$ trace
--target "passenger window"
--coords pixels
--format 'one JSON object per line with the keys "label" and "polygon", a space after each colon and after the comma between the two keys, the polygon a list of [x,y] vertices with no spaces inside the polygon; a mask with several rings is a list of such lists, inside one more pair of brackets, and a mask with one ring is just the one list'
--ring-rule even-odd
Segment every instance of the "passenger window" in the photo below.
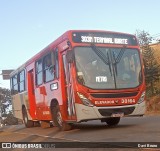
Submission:
{"label": "passenger window", "polygon": [[25,71],[24,70],[20,72],[19,75],[19,91],[21,92],[25,90]]}
{"label": "passenger window", "polygon": [[18,75],[17,74],[13,76],[12,79],[12,94],[17,94],[18,92]]}
{"label": "passenger window", "polygon": [[37,85],[41,85],[43,82],[43,72],[42,63],[42,59],[40,59],[40,60],[36,62],[36,83]]}
{"label": "passenger window", "polygon": [[54,68],[52,58],[50,53],[49,55],[45,56],[44,59],[44,64],[43,62],[44,66],[44,81],[46,82],[50,81],[54,79]]}

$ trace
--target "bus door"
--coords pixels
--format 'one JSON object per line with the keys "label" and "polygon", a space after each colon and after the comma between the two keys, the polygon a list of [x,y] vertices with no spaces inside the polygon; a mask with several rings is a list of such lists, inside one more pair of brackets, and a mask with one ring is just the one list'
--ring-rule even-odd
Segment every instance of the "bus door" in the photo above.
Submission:
{"label": "bus door", "polygon": [[35,97],[34,82],[34,76],[33,69],[29,71],[28,72],[28,84],[27,82],[28,86],[28,97],[30,110],[30,114],[33,119],[36,119],[36,106]]}
{"label": "bus door", "polygon": [[64,51],[62,55],[63,59],[63,63],[65,75],[65,87],[67,102],[67,111],[69,119],[74,120],[76,118],[75,115],[75,107],[74,102],[75,102],[74,98],[76,97],[74,97],[73,84],[71,70],[71,63],[68,63],[66,57],[67,50],[66,52],[65,50],[65,53]]}

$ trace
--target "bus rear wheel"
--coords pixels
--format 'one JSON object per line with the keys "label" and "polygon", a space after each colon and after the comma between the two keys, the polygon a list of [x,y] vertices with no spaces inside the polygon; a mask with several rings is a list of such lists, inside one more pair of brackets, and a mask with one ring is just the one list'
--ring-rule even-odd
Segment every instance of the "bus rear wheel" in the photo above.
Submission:
{"label": "bus rear wheel", "polygon": [[118,125],[118,124],[120,121],[120,117],[113,117],[105,119],[105,122],[110,126],[114,126]]}
{"label": "bus rear wheel", "polygon": [[59,129],[63,131],[67,131],[72,129],[72,125],[69,125],[71,124],[64,122],[66,121],[63,121],[59,106],[58,104],[52,108],[52,114],[53,122],[56,127],[57,125]]}
{"label": "bus rear wheel", "polygon": [[28,116],[27,113],[26,108],[23,108],[22,112],[23,118],[24,123],[27,128],[33,127],[34,126],[34,122],[30,120],[28,120]]}

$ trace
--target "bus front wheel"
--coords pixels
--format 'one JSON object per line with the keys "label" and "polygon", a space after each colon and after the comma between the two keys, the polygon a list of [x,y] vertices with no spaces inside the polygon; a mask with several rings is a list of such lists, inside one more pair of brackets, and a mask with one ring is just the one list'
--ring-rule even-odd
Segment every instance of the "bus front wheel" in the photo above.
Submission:
{"label": "bus front wheel", "polygon": [[22,112],[23,116],[23,120],[26,127],[29,128],[34,126],[34,122],[30,120],[28,120],[28,116],[27,113],[26,108],[23,108]]}
{"label": "bus front wheel", "polygon": [[59,106],[58,104],[52,108],[52,114],[53,122],[56,127],[57,125],[59,129],[63,131],[67,131],[72,129],[72,126],[68,123],[67,123],[64,121],[63,121]]}
{"label": "bus front wheel", "polygon": [[118,125],[118,124],[120,121],[120,117],[113,117],[105,119],[105,122],[110,126],[114,126]]}

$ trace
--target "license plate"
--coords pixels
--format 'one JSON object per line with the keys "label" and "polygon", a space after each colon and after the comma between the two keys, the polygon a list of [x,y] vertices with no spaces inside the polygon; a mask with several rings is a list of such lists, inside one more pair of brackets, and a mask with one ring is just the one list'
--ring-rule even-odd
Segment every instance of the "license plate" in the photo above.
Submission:
{"label": "license plate", "polygon": [[110,116],[113,117],[123,117],[124,115],[124,113],[114,113]]}

